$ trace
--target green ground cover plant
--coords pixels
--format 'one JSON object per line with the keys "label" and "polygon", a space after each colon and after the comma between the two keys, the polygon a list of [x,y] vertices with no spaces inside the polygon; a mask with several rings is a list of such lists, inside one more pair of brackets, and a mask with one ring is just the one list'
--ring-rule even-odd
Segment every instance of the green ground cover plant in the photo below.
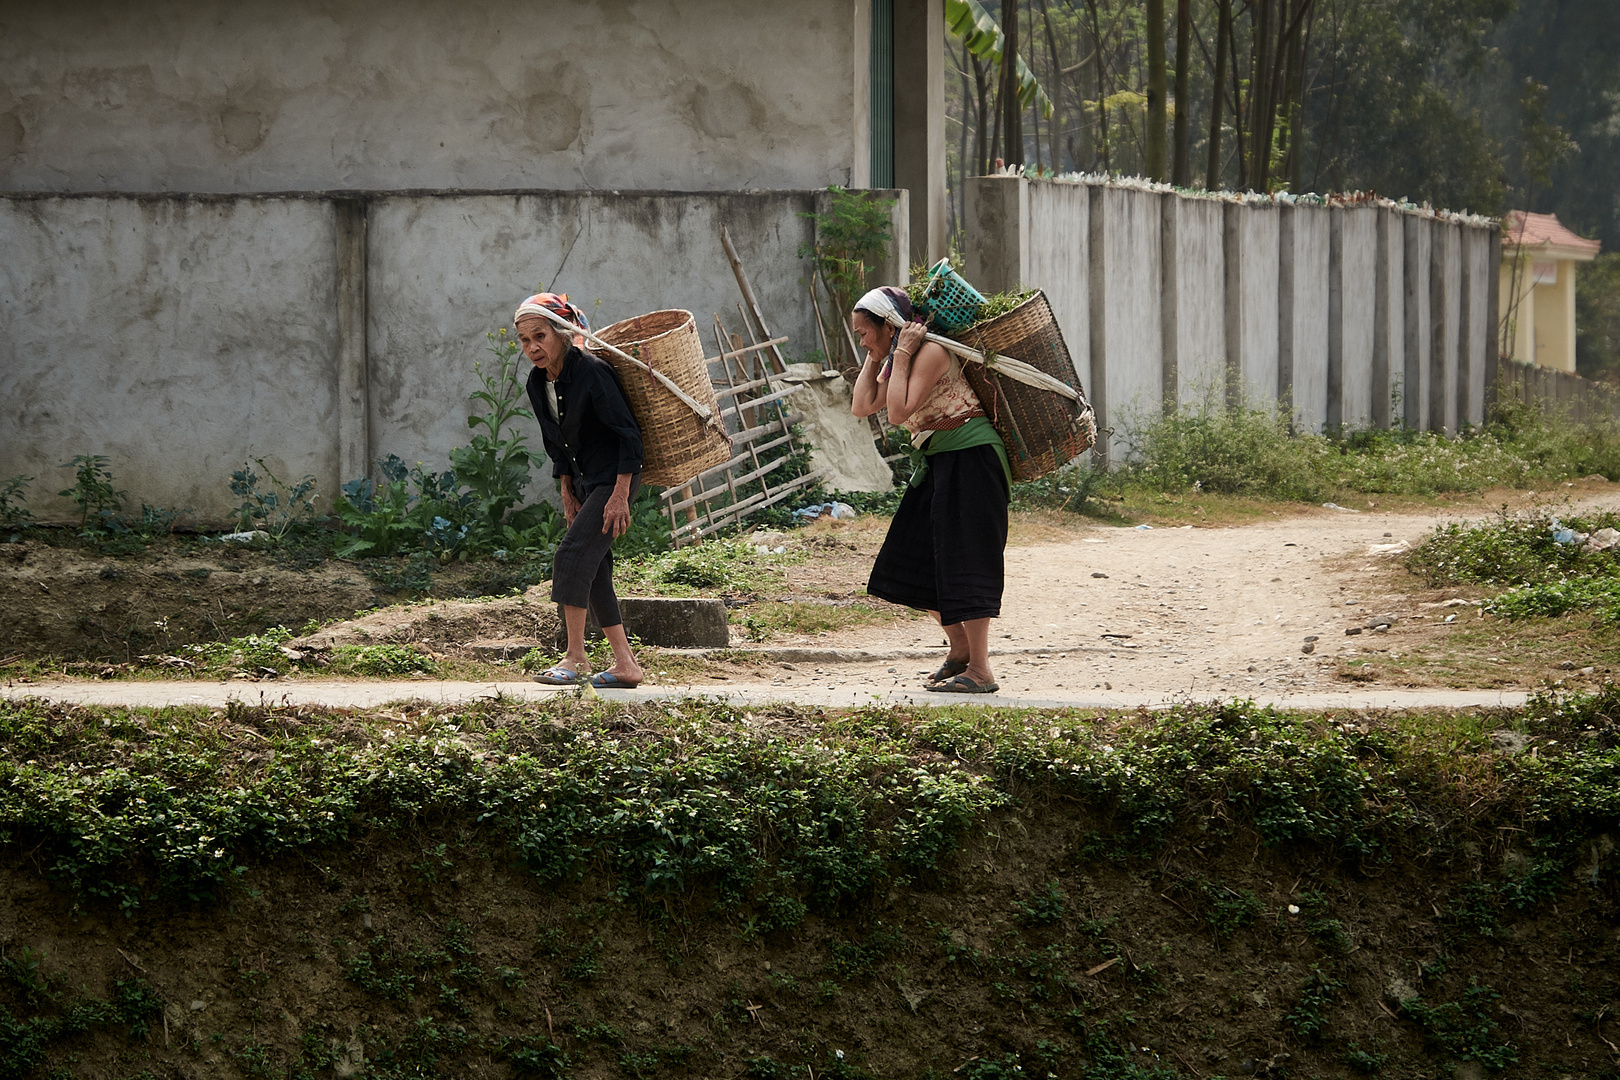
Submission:
{"label": "green ground cover plant", "polygon": [[1604,511],[1575,515],[1565,520],[1544,509],[1516,515],[1503,510],[1494,520],[1476,524],[1450,523],[1439,527],[1405,558],[1405,565],[1430,585],[1477,584],[1508,588],[1485,602],[1485,611],[1507,619],[1554,618],[1570,612],[1591,613],[1602,625],[1620,625],[1620,549],[1593,547],[1586,542],[1595,534],[1620,527],[1620,514]]}
{"label": "green ground cover plant", "polygon": [[1608,422],[1577,424],[1512,400],[1497,405],[1487,426],[1465,430],[1459,437],[1403,429],[1323,435],[1293,431],[1286,417],[1270,409],[1241,405],[1232,408],[1212,399],[1164,414],[1141,418],[1133,427],[1128,454],[1120,469],[1103,479],[1103,491],[1114,494],[1130,486],[1171,493],[1196,491],[1318,503],[1351,493],[1427,496],[1515,487],[1588,475],[1620,476],[1620,429]]}
{"label": "green ground cover plant", "polygon": [[[117,710],[0,703],[0,847],[49,877],[54,903],[132,923],[253,907],[273,867],[290,868],[330,905],[308,915],[322,931],[295,947],[330,970],[365,1021],[302,1013],[297,1028],[247,1022],[297,956],[244,952],[225,965],[242,1023],[145,1046],[160,1061],[223,1053],[246,1075],[326,1076],[357,1039],[371,1076],[463,1076],[474,1061],[522,1075],[924,1076],[885,1049],[909,1024],[967,1017],[934,1073],[1092,1078],[1256,1074],[1236,1053],[1194,1070],[1184,1062],[1241,1023],[1294,1071],[1398,1068],[1547,1061],[1553,1037],[1501,1022],[1495,994],[1514,992],[1501,976],[1469,980],[1501,945],[1523,948],[1529,924],[1558,903],[1564,915],[1535,923],[1543,936],[1577,917],[1602,924],[1581,955],[1611,948],[1614,865],[1593,840],[1620,825],[1620,692],[1537,697],[1525,710],[1415,716],[1285,714],[1237,702],[1113,716],[1069,710],[738,710],[704,700],[618,704],[568,695],[533,706],[493,700],[458,710],[395,706],[372,714],[272,708]],[[1369,999],[1384,962],[1365,908],[1353,926],[1332,919],[1327,902],[1416,861],[1443,917],[1422,935],[1421,969],[1394,1025]],[[44,1000],[60,962],[0,941],[0,1003],[19,1032],[63,1012]],[[516,875],[559,900],[529,949],[511,940],[516,900],[488,875]],[[678,1009],[601,1013],[649,963],[648,986],[714,986]],[[1455,867],[1486,838],[1510,835],[1535,857],[1479,876]],[[86,1045],[124,1045],[104,1028],[51,1030],[32,1077]],[[1184,982],[1233,970],[1245,989],[1281,959],[1266,1007]],[[1049,830],[1060,836],[1016,883],[974,900],[993,862],[1031,859]],[[1537,754],[1501,755],[1488,734],[1507,726],[1534,740]],[[876,1010],[889,1039],[845,1040],[855,1017]],[[1137,932],[1120,923],[1118,899],[1140,895]],[[1608,991],[1595,984],[1573,1005],[1597,1016]],[[1175,867],[1232,853],[1208,878]],[[1311,883],[1290,902],[1278,892],[1295,873]],[[971,936],[929,914],[984,923]],[[1167,1007],[1179,1000],[1199,1010],[1179,1025]],[[1274,868],[1234,880],[1257,857]]]}

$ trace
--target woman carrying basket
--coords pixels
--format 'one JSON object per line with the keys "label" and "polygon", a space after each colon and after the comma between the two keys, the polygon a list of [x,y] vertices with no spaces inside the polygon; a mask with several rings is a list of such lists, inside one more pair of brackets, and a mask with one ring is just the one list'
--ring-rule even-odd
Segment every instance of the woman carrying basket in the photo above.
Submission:
{"label": "woman carrying basket", "polygon": [[534,365],[526,386],[558,484],[568,532],[555,551],[551,598],[562,606],[567,638],[567,654],[558,664],[534,677],[545,685],[570,685],[583,681],[582,670],[587,663],[584,641],[587,609],[594,615],[613,651],[614,665],[588,679],[593,687],[631,688],[640,684],[644,673],[631,652],[612,581],[612,542],[630,526],[630,503],[636,494],[643,465],[642,436],[612,365],[583,350],[584,337],[563,332],[542,312],[550,312],[574,325],[589,329],[585,314],[564,295],[541,293],[524,300],[513,316],[520,346]]}
{"label": "woman carrying basket", "polygon": [[[945,661],[930,678],[927,690],[955,693],[992,693],[999,689],[989,665],[989,623],[1001,613],[1011,474],[1005,448],[961,370],[960,361],[936,343],[923,341],[924,330],[903,290],[886,286],[863,295],[851,315],[851,325],[867,354],[853,391],[853,413],[864,418],[886,407],[890,422],[905,428],[924,457],[901,500],[866,586],[870,595],[929,613],[940,622],[950,646]],[[903,329],[890,324],[894,314],[904,321]]]}

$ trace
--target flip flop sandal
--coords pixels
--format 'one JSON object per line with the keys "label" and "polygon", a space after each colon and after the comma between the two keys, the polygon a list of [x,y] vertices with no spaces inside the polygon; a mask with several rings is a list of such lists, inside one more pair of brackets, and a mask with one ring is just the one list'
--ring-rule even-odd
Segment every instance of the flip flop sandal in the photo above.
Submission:
{"label": "flip flop sandal", "polygon": [[622,689],[632,689],[640,685],[640,682],[629,682],[621,679],[610,672],[602,672],[590,677],[589,682],[591,686],[601,689],[609,688]]}
{"label": "flip flop sandal", "polygon": [[938,683],[962,674],[967,670],[968,666],[966,662],[946,659],[941,665],[928,679],[928,683]]}
{"label": "flip flop sandal", "polygon": [[582,677],[577,671],[559,666],[554,666],[531,677],[534,681],[543,685],[558,686],[568,686],[575,685],[582,681]]}
{"label": "flip flop sandal", "polygon": [[947,681],[925,687],[929,691],[947,693],[972,694],[990,694],[999,691],[999,684],[992,682],[981,684],[976,682],[966,675],[958,675]]}

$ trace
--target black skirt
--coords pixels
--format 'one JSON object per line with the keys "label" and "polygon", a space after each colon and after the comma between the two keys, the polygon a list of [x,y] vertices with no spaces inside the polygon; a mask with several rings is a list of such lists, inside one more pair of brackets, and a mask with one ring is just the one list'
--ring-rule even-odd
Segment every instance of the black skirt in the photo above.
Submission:
{"label": "black skirt", "polygon": [[870,595],[914,609],[939,611],[943,626],[976,619],[999,617],[1004,583],[1004,550],[1007,538],[1009,490],[1000,457],[992,446],[985,445],[931,455],[923,481],[906,490],[871,573],[867,589]]}

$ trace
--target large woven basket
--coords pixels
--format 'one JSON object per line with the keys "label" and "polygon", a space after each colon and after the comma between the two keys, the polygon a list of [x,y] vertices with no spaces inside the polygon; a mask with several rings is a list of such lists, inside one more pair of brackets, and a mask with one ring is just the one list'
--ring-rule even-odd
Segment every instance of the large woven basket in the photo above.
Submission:
{"label": "large woven basket", "polygon": [[1076,402],[1052,391],[1033,387],[990,370],[980,363],[964,360],[962,368],[997,432],[1003,437],[1015,482],[1038,479],[1068,463],[1090,448],[1096,439],[1095,421],[1061,332],[1043,292],[1038,291],[1013,310],[977,324],[955,337],[987,355],[1002,354],[1025,362],[1075,389],[1080,398]]}
{"label": "large woven basket", "polygon": [[719,413],[694,316],[685,310],[660,310],[615,323],[596,335],[665,375],[692,398],[710,408],[715,420],[708,423],[646,371],[605,349],[600,352],[615,365],[632,411],[641,427],[644,447],[643,483],[663,487],[682,487],[702,472],[731,460],[731,443],[718,419]]}

